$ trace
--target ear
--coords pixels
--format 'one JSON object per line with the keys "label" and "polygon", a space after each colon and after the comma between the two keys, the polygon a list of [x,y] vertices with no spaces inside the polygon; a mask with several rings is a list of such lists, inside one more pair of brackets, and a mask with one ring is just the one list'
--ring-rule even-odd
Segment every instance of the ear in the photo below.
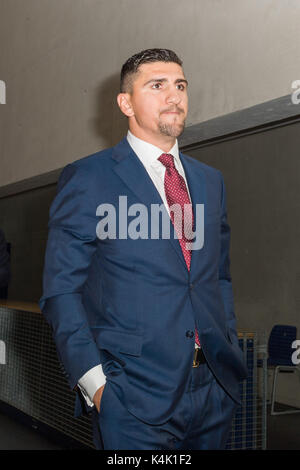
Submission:
{"label": "ear", "polygon": [[129,93],[119,93],[117,97],[117,99],[118,105],[121,111],[128,117],[132,117],[134,114],[134,113],[131,102],[130,95]]}

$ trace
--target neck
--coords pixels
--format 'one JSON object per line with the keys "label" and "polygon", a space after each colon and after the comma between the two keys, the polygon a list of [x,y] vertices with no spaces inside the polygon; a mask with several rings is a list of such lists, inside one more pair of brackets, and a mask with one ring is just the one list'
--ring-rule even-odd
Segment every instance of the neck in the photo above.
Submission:
{"label": "neck", "polygon": [[176,137],[171,136],[157,135],[147,133],[140,129],[134,129],[129,126],[129,129],[132,134],[136,137],[157,147],[164,151],[167,154],[174,145],[176,141]]}

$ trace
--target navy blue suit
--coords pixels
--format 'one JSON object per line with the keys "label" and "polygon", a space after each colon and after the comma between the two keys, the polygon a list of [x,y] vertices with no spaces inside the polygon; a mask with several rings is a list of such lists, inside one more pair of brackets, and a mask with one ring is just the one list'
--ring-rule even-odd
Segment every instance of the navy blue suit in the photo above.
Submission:
{"label": "navy blue suit", "polygon": [[174,229],[170,220],[170,239],[98,239],[95,228],[100,219],[96,214],[98,204],[111,203],[116,209],[117,235],[119,223],[118,204],[120,195],[127,195],[127,204],[143,203],[150,210],[151,204],[163,204],[160,196],[138,157],[124,138],[116,146],[75,161],[64,168],[59,179],[56,196],[50,208],[49,231],[45,261],[43,285],[44,289],[39,305],[52,328],[58,352],[72,389],[88,370],[101,362],[107,378],[103,398],[107,392],[118,398],[129,412],[144,423],[158,425],[165,422],[172,416],[190,380],[194,350],[194,338],[191,334],[197,324],[201,345],[210,370],[227,395],[236,403],[240,403],[239,381],[248,375],[237,337],[229,262],[230,229],[227,221],[225,187],[220,171],[180,153],[191,196],[194,212],[196,204],[205,204],[204,248],[192,251],[191,268],[188,272],[178,239],[174,238]]}

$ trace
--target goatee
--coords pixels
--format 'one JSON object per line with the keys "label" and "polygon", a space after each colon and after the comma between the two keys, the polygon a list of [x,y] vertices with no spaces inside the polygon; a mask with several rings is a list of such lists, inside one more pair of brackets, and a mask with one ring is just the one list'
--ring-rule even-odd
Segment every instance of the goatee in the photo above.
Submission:
{"label": "goatee", "polygon": [[185,121],[184,120],[182,124],[168,124],[161,122],[158,123],[158,127],[160,131],[161,134],[166,136],[177,137],[181,135],[183,133],[185,125]]}

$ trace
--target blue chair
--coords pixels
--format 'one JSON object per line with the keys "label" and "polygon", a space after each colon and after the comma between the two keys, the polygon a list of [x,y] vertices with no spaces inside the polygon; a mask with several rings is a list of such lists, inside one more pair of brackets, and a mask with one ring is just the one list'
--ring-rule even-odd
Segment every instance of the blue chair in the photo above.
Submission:
{"label": "blue chair", "polygon": [[273,384],[271,398],[271,415],[299,413],[300,409],[295,408],[283,411],[275,411],[274,408],[276,393],[276,389],[278,374],[282,372],[285,373],[291,373],[296,372],[300,374],[300,369],[292,361],[292,355],[295,351],[292,345],[296,339],[297,333],[297,329],[295,326],[285,325],[275,325],[272,329],[269,337],[268,346],[268,368],[270,367],[274,368]]}

